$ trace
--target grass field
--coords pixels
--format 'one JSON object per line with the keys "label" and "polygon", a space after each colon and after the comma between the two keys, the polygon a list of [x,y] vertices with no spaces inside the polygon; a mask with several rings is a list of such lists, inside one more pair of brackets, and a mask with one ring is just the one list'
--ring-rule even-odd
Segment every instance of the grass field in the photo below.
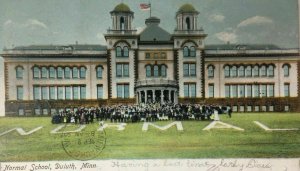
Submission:
{"label": "grass field", "polygon": [[[95,150],[87,149],[88,153],[95,153],[97,159],[135,159],[144,158],[148,159],[157,158],[246,158],[252,157],[261,158],[300,157],[300,131],[292,131],[270,132],[265,131],[253,123],[253,121],[259,121],[267,126],[271,128],[300,128],[300,114],[283,113],[244,114],[234,114],[232,119],[224,115],[220,117],[222,121],[246,129],[244,131],[217,129],[206,131],[201,130],[211,122],[207,121],[182,121],[184,131],[177,131],[175,126],[163,131],[150,126],[147,132],[142,131],[143,123],[128,123],[124,131],[118,131],[114,128],[106,128],[106,146],[100,154]],[[51,118],[46,117],[24,118],[0,118],[0,133],[16,127],[22,127],[26,132],[42,125],[42,129],[30,135],[22,136],[15,131],[0,137],[0,161],[27,161],[60,160],[73,160],[70,156],[66,154],[62,147],[62,138],[58,135],[49,134],[51,130],[55,129],[58,125],[51,124]],[[82,132],[91,131],[96,131],[99,126],[97,122],[86,127]],[[173,121],[159,121],[154,124],[165,125]],[[78,153],[85,153],[85,147]]]}

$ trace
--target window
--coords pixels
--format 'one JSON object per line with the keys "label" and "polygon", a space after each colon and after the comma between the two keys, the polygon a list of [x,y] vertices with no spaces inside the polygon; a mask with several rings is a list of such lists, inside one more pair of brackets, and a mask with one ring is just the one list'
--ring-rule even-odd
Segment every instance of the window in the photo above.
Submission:
{"label": "window", "polygon": [[72,78],[78,78],[78,68],[77,67],[73,67],[72,70]]}
{"label": "window", "polygon": [[124,17],[120,17],[120,30],[125,30],[125,21]]}
{"label": "window", "polygon": [[117,87],[117,98],[129,98],[129,84],[118,84]]}
{"label": "window", "polygon": [[86,76],[86,68],[84,67],[80,67],[80,78],[85,78]]}
{"label": "window", "polygon": [[48,76],[48,69],[46,67],[42,67],[41,72],[42,70],[41,75],[42,78],[47,78]]}
{"label": "window", "polygon": [[161,53],[161,58],[164,59],[166,59],[166,53],[164,52]]}
{"label": "window", "polygon": [[269,65],[268,67],[268,71],[266,72],[268,72],[268,76],[271,77],[275,76],[274,75],[274,66],[273,65]]}
{"label": "window", "polygon": [[119,77],[129,77],[129,64],[117,64],[116,67],[116,76]]}
{"label": "window", "polygon": [[64,99],[64,87],[58,87],[57,90],[57,99],[60,100]]}
{"label": "window", "polygon": [[240,66],[238,72],[239,77],[244,77],[245,75],[245,67],[244,66]]}
{"label": "window", "polygon": [[230,98],[230,86],[229,85],[225,85],[225,96],[226,98]]}
{"label": "window", "polygon": [[284,86],[284,97],[289,97],[290,95],[290,84],[289,83],[285,83]]}
{"label": "window", "polygon": [[103,99],[103,85],[97,85],[97,99]]}
{"label": "window", "polygon": [[159,75],[159,68],[156,64],[154,67],[154,77],[158,77]]}
{"label": "window", "polygon": [[48,92],[48,87],[42,87],[42,99],[44,100],[48,100],[49,98],[49,93],[48,95],[49,90]]}
{"label": "window", "polygon": [[245,97],[245,85],[239,85],[239,97],[243,97],[241,98]]}
{"label": "window", "polygon": [[191,25],[190,18],[188,16],[186,19],[186,29],[189,30],[191,29]]}
{"label": "window", "polygon": [[24,116],[25,112],[24,114],[24,109],[20,109],[22,108],[18,109],[18,112],[19,116]]}
{"label": "window", "polygon": [[16,78],[19,79],[23,79],[23,67],[19,66],[17,66],[16,69]]}
{"label": "window", "polygon": [[98,79],[101,79],[102,77],[102,66],[98,66],[96,69],[96,75]]}
{"label": "window", "polygon": [[166,66],[165,65],[161,65],[161,77],[166,77],[167,76],[166,71]]}
{"label": "window", "polygon": [[55,78],[55,73],[56,75],[55,71],[55,68],[54,67],[50,67],[49,70],[49,78]]}
{"label": "window", "polygon": [[49,86],[49,90],[50,100],[52,100],[56,99],[56,95],[55,97],[56,91],[54,90],[56,90],[54,86],[51,86],[50,88]]}
{"label": "window", "polygon": [[260,69],[260,76],[264,77],[267,76],[267,70],[265,65],[262,65]]}
{"label": "window", "polygon": [[214,96],[214,84],[209,84],[208,91],[208,96],[209,98],[213,98]]}
{"label": "window", "polygon": [[230,77],[230,67],[229,66],[225,66],[224,71],[224,76],[226,77]]}
{"label": "window", "polygon": [[123,57],[128,57],[129,55],[129,50],[127,46],[124,46],[123,49]]}
{"label": "window", "polygon": [[43,110],[43,115],[48,115],[48,109],[43,109],[42,112]]}
{"label": "window", "polygon": [[73,88],[73,98],[74,100],[78,100],[79,98],[79,88],[81,87],[75,86]]}
{"label": "window", "polygon": [[63,79],[63,68],[62,67],[58,67],[57,70],[57,78],[61,79],[62,77]]}
{"label": "window", "polygon": [[71,98],[71,88],[72,87],[69,86],[65,87],[65,98],[66,100],[70,100]]}
{"label": "window", "polygon": [[238,94],[237,89],[238,91],[237,87],[239,86],[235,85],[231,85],[231,97],[236,98]]}
{"label": "window", "polygon": [[184,57],[188,57],[189,55],[189,51],[188,47],[185,46],[183,49],[183,55]]}
{"label": "window", "polygon": [[208,68],[208,78],[213,78],[214,76],[214,66],[213,65],[209,65]]}
{"label": "window", "polygon": [[146,53],[145,57],[146,55],[146,59],[149,59],[150,57],[150,53]]}
{"label": "window", "polygon": [[122,55],[122,51],[121,47],[117,46],[116,49],[116,57],[121,57]]}
{"label": "window", "polygon": [[194,83],[185,83],[184,86],[184,97],[188,97],[192,98],[196,97],[196,84]]}
{"label": "window", "polygon": [[183,64],[183,69],[184,71],[183,72],[184,76],[196,76],[196,64]]}
{"label": "window", "polygon": [[17,86],[17,100],[23,100],[23,86]]}
{"label": "window", "polygon": [[252,110],[252,106],[247,106],[247,112],[251,112]]}
{"label": "window", "polygon": [[195,57],[196,55],[196,50],[194,46],[191,46],[190,49],[190,55],[189,56],[191,57]]}
{"label": "window", "polygon": [[266,97],[267,95],[267,85],[260,85],[260,93],[261,97]]}
{"label": "window", "polygon": [[283,67],[284,77],[288,77],[289,75],[289,70],[290,68],[288,64],[284,64]]}
{"label": "window", "polygon": [[65,77],[66,79],[70,79],[71,75],[71,69],[69,67],[65,67]]}
{"label": "window", "polygon": [[253,73],[251,74],[255,77],[258,77],[259,75],[259,68],[256,64],[253,68]]}
{"label": "window", "polygon": [[272,85],[268,85],[268,97],[274,97],[274,85],[270,84]]}
{"label": "window", "polygon": [[40,100],[41,99],[40,96],[40,87],[38,86],[34,86],[33,89],[34,100]]}
{"label": "window", "polygon": [[80,86],[80,98],[82,99],[86,99],[86,86]]}
{"label": "window", "polygon": [[35,115],[41,115],[41,110],[39,108],[35,108],[34,112],[35,110]]}
{"label": "window", "polygon": [[237,77],[237,67],[236,66],[232,66],[231,70],[230,71],[230,76],[235,77]]}
{"label": "window", "polygon": [[252,75],[252,70],[251,66],[247,66],[246,69],[246,75],[247,77],[251,77]]}
{"label": "window", "polygon": [[259,85],[253,85],[253,89],[254,97],[259,97],[260,92],[259,91]]}
{"label": "window", "polygon": [[33,69],[33,78],[40,78],[40,71],[39,67],[35,66]]}
{"label": "window", "polygon": [[151,71],[151,67],[152,66],[148,65],[146,67],[146,77],[151,77],[152,76]]}
{"label": "window", "polygon": [[252,97],[252,85],[246,85],[247,97]]}

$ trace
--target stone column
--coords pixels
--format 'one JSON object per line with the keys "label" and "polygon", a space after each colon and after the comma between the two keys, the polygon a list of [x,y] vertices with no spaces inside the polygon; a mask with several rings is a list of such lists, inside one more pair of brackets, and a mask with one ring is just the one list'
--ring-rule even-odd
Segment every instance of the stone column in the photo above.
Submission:
{"label": "stone column", "polygon": [[169,90],[169,99],[167,100],[172,101],[171,98],[171,90]]}
{"label": "stone column", "polygon": [[147,95],[147,90],[145,90],[145,103],[147,103],[147,97],[148,93]]}
{"label": "stone column", "polygon": [[176,91],[174,91],[174,103],[177,104],[178,102],[178,92]]}
{"label": "stone column", "polygon": [[139,103],[143,102],[142,101],[142,91],[139,91],[138,96],[139,94]]}
{"label": "stone column", "polygon": [[163,94],[163,90],[161,90],[161,104],[165,103],[164,102]]}
{"label": "stone column", "polygon": [[155,94],[155,90],[152,90],[153,98],[153,102],[155,102],[155,96],[156,98]]}

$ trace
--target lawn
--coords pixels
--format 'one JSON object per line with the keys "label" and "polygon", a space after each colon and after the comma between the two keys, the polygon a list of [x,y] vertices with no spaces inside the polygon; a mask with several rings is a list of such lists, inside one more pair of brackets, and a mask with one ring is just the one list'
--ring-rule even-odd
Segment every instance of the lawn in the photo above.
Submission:
{"label": "lawn", "polygon": [[[265,131],[252,122],[257,120],[270,128],[300,128],[300,114],[286,113],[254,113],[248,114],[244,113],[242,114],[234,114],[233,118],[229,118],[225,115],[221,115],[221,121],[243,128],[246,131],[239,131],[231,129],[215,129],[208,131],[201,131],[211,122],[207,121],[182,121],[184,131],[177,131],[175,126],[163,131],[150,126],[148,131],[142,131],[143,123],[128,123],[124,131],[117,131],[116,128],[105,128],[106,138],[105,148],[102,151],[91,146],[84,145],[76,151],[80,157],[92,156],[96,159],[133,159],[180,158],[275,158],[300,157],[300,131],[277,131],[269,132]],[[61,142],[67,139],[58,134],[51,134],[50,131],[59,126],[51,124],[51,118],[47,117],[30,117],[26,118],[16,117],[8,117],[4,118],[0,118],[0,134],[10,129],[17,127],[22,127],[25,131],[29,131],[39,126],[44,127],[30,135],[23,136],[19,135],[16,131],[0,136],[0,161],[32,161],[55,160],[73,160],[64,150]],[[94,131],[98,134],[97,130],[99,126],[98,122],[87,126],[82,132],[87,133]],[[173,121],[160,121],[154,123],[163,126]],[[74,126],[66,127],[65,131],[73,130]],[[68,139],[72,141],[72,137]]]}

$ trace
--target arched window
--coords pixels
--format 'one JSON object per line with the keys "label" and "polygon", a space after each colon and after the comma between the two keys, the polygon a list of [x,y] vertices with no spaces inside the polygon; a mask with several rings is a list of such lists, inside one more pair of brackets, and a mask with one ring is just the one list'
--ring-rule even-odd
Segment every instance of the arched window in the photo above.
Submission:
{"label": "arched window", "polygon": [[226,77],[230,77],[230,67],[228,65],[224,67],[224,76]]}
{"label": "arched window", "polygon": [[260,69],[260,76],[267,76],[267,70],[265,65],[262,65]]}
{"label": "arched window", "polygon": [[154,77],[158,77],[159,75],[159,68],[156,64],[154,67]]}
{"label": "arched window", "polygon": [[52,65],[50,68],[49,66],[49,78],[55,78],[55,73],[56,75],[55,70],[55,69]]}
{"label": "arched window", "polygon": [[125,28],[125,21],[124,17],[120,17],[120,30],[124,30]]}
{"label": "arched window", "polygon": [[231,70],[229,71],[231,71],[230,75],[233,77],[237,77],[237,67],[236,66],[232,66]]}
{"label": "arched window", "polygon": [[275,76],[274,75],[274,66],[273,65],[269,65],[268,67],[268,71],[266,72],[268,72],[268,76],[271,77]]}
{"label": "arched window", "polygon": [[23,79],[23,69],[24,71],[23,67],[19,66],[17,66],[16,69],[16,78],[19,79]]}
{"label": "arched window", "polygon": [[124,46],[123,49],[123,57],[128,57],[129,55],[129,50],[127,46]]}
{"label": "arched window", "polygon": [[39,67],[35,66],[33,69],[33,78],[40,78],[40,71]]}
{"label": "arched window", "polygon": [[78,78],[78,68],[76,66],[72,68],[72,77],[74,78]]}
{"label": "arched window", "polygon": [[247,77],[251,77],[252,75],[252,67],[251,66],[247,66],[246,69],[246,75]]}
{"label": "arched window", "polygon": [[66,79],[70,79],[71,75],[71,69],[69,67],[65,67],[65,77]]}
{"label": "arched window", "polygon": [[188,57],[189,55],[189,51],[188,47],[185,46],[183,49],[183,55],[184,57]]}
{"label": "arched window", "polygon": [[191,28],[190,18],[188,16],[186,19],[186,29],[188,30],[192,29]]}
{"label": "arched window", "polygon": [[121,57],[122,55],[122,51],[121,47],[117,46],[116,49],[116,57]]}
{"label": "arched window", "polygon": [[245,67],[244,66],[240,66],[238,71],[238,75],[241,77],[244,77],[245,75]]}
{"label": "arched window", "polygon": [[86,68],[84,67],[80,67],[80,78],[85,78],[86,76]]}
{"label": "arched window", "polygon": [[283,67],[283,69],[284,77],[288,77],[289,75],[290,66],[288,64],[284,64]]}
{"label": "arched window", "polygon": [[42,78],[47,78],[48,74],[48,69],[46,67],[42,67],[41,72],[42,70],[41,75]]}
{"label": "arched window", "polygon": [[62,67],[58,67],[57,70],[57,78],[63,78],[63,68]]}
{"label": "arched window", "polygon": [[195,57],[196,55],[196,50],[194,46],[191,46],[190,48],[190,52],[189,56],[191,57]]}
{"label": "arched window", "polygon": [[255,77],[258,77],[259,75],[259,69],[258,65],[255,65],[253,68],[253,73],[251,74]]}
{"label": "arched window", "polygon": [[151,67],[152,66],[148,65],[146,67],[146,77],[151,77]]}
{"label": "arched window", "polygon": [[208,76],[209,78],[213,78],[214,76],[214,67],[215,66],[212,65],[208,66]]}
{"label": "arched window", "polygon": [[102,77],[102,73],[103,69],[102,66],[98,66],[96,69],[96,75],[98,79],[101,79]]}
{"label": "arched window", "polygon": [[166,66],[165,65],[161,65],[161,77],[166,77],[167,76],[166,71]]}

